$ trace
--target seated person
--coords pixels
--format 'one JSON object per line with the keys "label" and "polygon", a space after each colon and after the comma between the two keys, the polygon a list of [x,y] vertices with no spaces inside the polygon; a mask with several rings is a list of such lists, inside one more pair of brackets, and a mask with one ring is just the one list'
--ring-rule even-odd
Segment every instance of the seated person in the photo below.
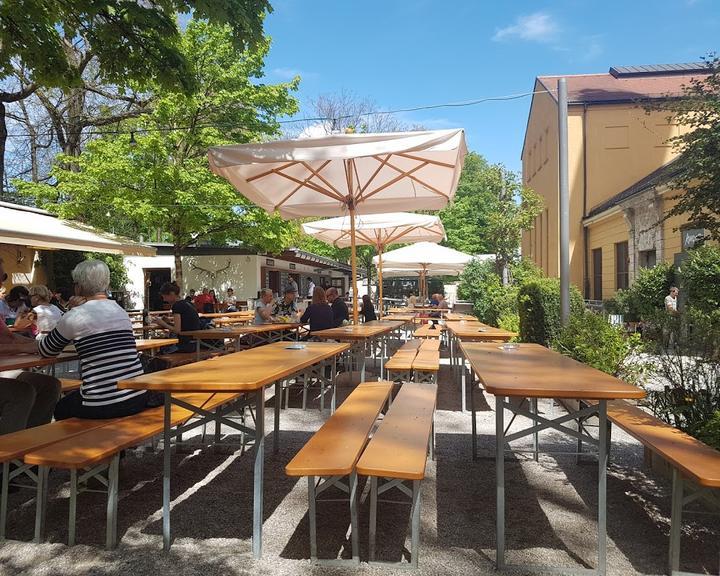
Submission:
{"label": "seated person", "polygon": [[163,353],[184,352],[193,352],[196,348],[194,341],[190,336],[184,336],[180,335],[181,331],[201,330],[200,318],[194,306],[186,300],[180,298],[180,289],[177,284],[170,282],[165,282],[160,289],[160,294],[164,302],[171,306],[172,316],[168,321],[159,316],[154,320],[158,325],[177,335],[179,342],[177,346],[167,349],[163,349]]}
{"label": "seated person", "polygon": [[300,320],[301,324],[309,323],[311,332],[327,329],[334,327],[333,316],[332,310],[328,303],[325,290],[322,287],[316,286],[313,292],[313,297],[311,303],[303,314]]}
{"label": "seated person", "polygon": [[109,269],[103,261],[87,260],[78,264],[72,272],[76,297],[69,302],[71,308],[59,321],[56,327],[42,340],[28,340],[21,337],[15,337],[12,344],[0,347],[0,354],[11,353],[39,353],[46,358],[59,355],[67,345],[74,342],[80,363],[80,370],[83,376],[80,390],[70,393],[59,400],[55,408],[55,418],[59,420],[73,417],[99,419],[128,416],[144,410],[148,405],[149,394],[144,390],[118,389],[117,381],[135,377],[143,373],[137,350],[129,316],[116,302],[108,299],[107,292],[110,281]]}
{"label": "seated person", "polygon": [[273,301],[273,293],[269,288],[265,288],[260,291],[260,296],[255,304],[255,311],[254,324],[257,325],[272,323]]}
{"label": "seated person", "polygon": [[417,306],[417,298],[412,291],[409,295],[407,302],[408,307],[409,307],[413,308]]}
{"label": "seated person", "polygon": [[273,308],[272,316],[277,318],[287,318],[294,321],[297,317],[298,313],[298,308],[296,302],[296,293],[289,285],[285,290],[284,297],[276,302]]}
{"label": "seated person", "polygon": [[31,303],[33,307],[32,311],[35,316],[35,324],[37,332],[36,338],[42,338],[53,330],[62,316],[62,311],[56,306],[50,303],[52,297],[52,293],[46,286],[40,285],[30,287],[29,291]]}
{"label": "seated person", "polygon": [[[48,423],[51,421],[55,406],[60,396],[61,386],[60,381],[54,377],[44,374],[18,370],[0,372],[0,435],[10,433]],[[0,354],[6,351],[10,353],[16,352],[16,341],[19,340],[23,343],[31,342],[34,346],[34,341],[12,335],[5,324],[4,317],[0,313]],[[2,259],[0,259],[0,287],[7,276],[4,270]]]}
{"label": "seated person", "polygon": [[347,305],[339,295],[337,288],[331,286],[326,292],[327,301],[330,302],[333,314],[333,327],[341,326],[345,322],[349,322],[349,313]]}
{"label": "seated person", "polygon": [[438,294],[434,294],[431,296],[430,305],[432,307],[437,307],[437,306],[439,302],[439,296]]}
{"label": "seated person", "polygon": [[436,294],[432,296],[436,299],[437,303],[435,306],[438,311],[431,312],[430,316],[434,318],[442,318],[442,313],[438,310],[449,310],[449,305],[443,294]]}
{"label": "seated person", "polygon": [[7,306],[4,313],[6,317],[5,320],[7,325],[14,325],[15,319],[21,317],[31,310],[31,306],[29,292],[25,286],[14,286],[7,294],[5,298],[5,302]]}
{"label": "seated person", "polygon": [[378,319],[375,312],[374,306],[370,297],[366,294],[362,296],[362,313],[364,322],[374,321]]}
{"label": "seated person", "polygon": [[214,310],[214,299],[211,295],[209,290],[207,287],[203,287],[201,293],[196,295],[193,301],[194,304],[198,313],[212,313]]}
{"label": "seated person", "polygon": [[226,292],[226,296],[222,306],[223,312],[237,312],[237,301],[234,294],[234,290],[232,287],[228,287]]}

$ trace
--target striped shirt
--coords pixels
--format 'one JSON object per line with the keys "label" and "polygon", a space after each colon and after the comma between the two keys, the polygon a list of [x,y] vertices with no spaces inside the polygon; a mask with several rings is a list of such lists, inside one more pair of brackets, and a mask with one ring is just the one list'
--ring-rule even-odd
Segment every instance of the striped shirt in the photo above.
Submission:
{"label": "striped shirt", "polygon": [[74,342],[80,361],[82,380],[80,392],[85,406],[105,406],[122,402],[145,393],[144,390],[121,390],[117,388],[117,381],[134,377],[143,373],[132,331],[132,325],[128,315],[117,303],[111,300],[92,300],[70,310],[62,316],[57,325],[46,337],[38,342],[40,353],[46,357],[54,357],[61,353],[68,344]]}

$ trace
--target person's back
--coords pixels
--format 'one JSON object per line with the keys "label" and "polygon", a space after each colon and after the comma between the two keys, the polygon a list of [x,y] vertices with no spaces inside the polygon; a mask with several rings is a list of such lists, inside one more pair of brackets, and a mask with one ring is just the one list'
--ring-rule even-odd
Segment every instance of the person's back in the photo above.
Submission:
{"label": "person's back", "polygon": [[362,300],[363,303],[362,308],[362,313],[364,322],[368,322],[377,320],[377,318],[373,303],[369,296],[365,295]]}
{"label": "person's back", "polygon": [[333,323],[335,327],[342,325],[344,321],[349,321],[349,311],[346,303],[342,299],[338,297],[333,301],[331,306],[333,317]]}
{"label": "person's back", "polygon": [[311,332],[333,328],[334,326],[333,312],[331,307],[326,303],[311,303],[308,307],[300,319],[301,323],[309,323]]}
{"label": "person's back", "polygon": [[[172,313],[180,315],[181,323],[181,331],[192,331],[201,329],[200,318],[194,305],[184,299],[175,301],[171,308]],[[193,339],[189,336],[183,336],[178,334],[178,351],[185,352],[190,352],[194,351],[196,346]]]}

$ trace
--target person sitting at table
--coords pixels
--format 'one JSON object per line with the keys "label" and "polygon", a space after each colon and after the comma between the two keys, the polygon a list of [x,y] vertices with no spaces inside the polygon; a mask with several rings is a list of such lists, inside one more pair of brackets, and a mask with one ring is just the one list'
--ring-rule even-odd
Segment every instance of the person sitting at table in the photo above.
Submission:
{"label": "person sitting at table", "polygon": [[33,307],[32,311],[35,316],[34,321],[37,333],[37,338],[42,338],[53,330],[62,316],[62,311],[56,306],[50,303],[52,297],[52,293],[46,286],[40,285],[34,285],[29,290],[30,300]]}
{"label": "person sitting at table", "polygon": [[25,314],[30,311],[31,307],[29,292],[25,286],[15,286],[6,294],[5,301],[9,310],[6,314],[6,323],[9,325],[14,324],[14,319],[21,317]]}
{"label": "person sitting at table", "polygon": [[408,307],[413,308],[417,306],[417,297],[411,292],[408,297]]}
{"label": "person sitting at table", "polygon": [[311,332],[327,329],[334,327],[333,317],[333,313],[326,296],[326,292],[322,287],[316,286],[314,290],[311,303],[307,308],[300,319],[301,324],[309,323]]}
{"label": "person sitting at table", "polygon": [[337,327],[341,325],[345,322],[349,321],[349,313],[348,308],[343,299],[339,297],[339,293],[336,287],[330,287],[326,292],[327,301],[330,302],[333,314],[333,327]]}
{"label": "person sitting at table", "polygon": [[198,313],[212,313],[214,308],[213,304],[213,300],[207,287],[203,287],[201,293],[197,294],[192,302],[195,306]]}
{"label": "person sitting at table", "polygon": [[272,323],[273,304],[272,306],[273,298],[273,292],[269,288],[265,288],[260,291],[260,296],[255,304],[255,311],[254,324],[257,325]]}
{"label": "person sitting at table", "polygon": [[0,347],[0,355],[9,349],[16,353],[39,353],[45,357],[56,357],[73,341],[79,358],[82,377],[81,389],[66,395],[57,402],[54,414],[56,421],[73,417],[96,419],[103,419],[127,416],[144,410],[152,396],[144,390],[120,389],[116,386],[118,381],[141,375],[143,371],[133,335],[132,323],[126,311],[106,296],[111,277],[107,265],[100,260],[87,260],[78,264],[72,272],[76,296],[70,300],[70,310],[62,316],[55,328],[43,339],[20,342],[21,338],[16,338],[13,346]]}
{"label": "person sitting at table", "polygon": [[211,302],[212,306],[212,310],[210,310],[210,312],[215,313],[219,312],[220,304],[215,291],[214,289],[210,289],[209,294],[212,300]]}
{"label": "person sitting at table", "polygon": [[[54,409],[61,392],[61,383],[57,378],[45,374],[19,370],[0,372],[0,435],[10,433],[48,423],[51,421]],[[35,342],[12,334],[4,321],[4,317],[0,313],[0,355],[18,353],[18,343],[22,345],[31,344],[36,347]],[[0,258],[0,286],[8,278],[4,270],[3,262]]]}
{"label": "person sitting at table", "polygon": [[201,330],[201,325],[199,315],[193,305],[180,297],[180,289],[178,285],[172,282],[165,282],[160,289],[160,295],[163,301],[171,307],[172,317],[168,321],[159,316],[155,319],[155,323],[164,328],[177,335],[179,341],[177,345],[165,348],[161,351],[166,354],[177,352],[191,352],[195,351],[195,344],[193,340],[190,336],[184,336],[180,335],[181,331]]}
{"label": "person sitting at table", "polygon": [[222,305],[223,312],[237,312],[237,302],[236,298],[234,294],[234,289],[230,286],[226,291],[226,296],[224,301]]}
{"label": "person sitting at table", "polygon": [[59,308],[63,313],[67,311],[68,300],[72,297],[72,291],[68,288],[63,287],[58,289],[53,293],[51,299],[49,303]]}
{"label": "person sitting at table", "polygon": [[374,321],[378,319],[377,318],[373,303],[369,295],[366,294],[362,296],[362,309],[361,311],[363,316],[364,322]]}
{"label": "person sitting at table", "polygon": [[273,308],[272,315],[274,317],[286,317],[290,319],[295,319],[298,314],[298,309],[296,301],[296,293],[289,285],[285,290],[284,297],[276,302]]}

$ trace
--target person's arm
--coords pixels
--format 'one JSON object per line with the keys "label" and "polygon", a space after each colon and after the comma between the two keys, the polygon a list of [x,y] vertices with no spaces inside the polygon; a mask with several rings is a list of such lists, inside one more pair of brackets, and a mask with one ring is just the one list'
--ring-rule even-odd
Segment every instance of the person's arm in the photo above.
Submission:
{"label": "person's arm", "polygon": [[300,322],[304,324],[308,322],[310,319],[310,306],[307,307],[300,319]]}
{"label": "person's arm", "polygon": [[176,322],[178,322],[179,314],[173,314],[171,323],[167,321],[159,315],[155,319],[155,323],[161,327],[173,332],[176,332]]}
{"label": "person's arm", "polygon": [[272,316],[272,309],[269,305],[265,305],[257,309],[259,313],[259,314],[263,321],[267,321],[271,320]]}

